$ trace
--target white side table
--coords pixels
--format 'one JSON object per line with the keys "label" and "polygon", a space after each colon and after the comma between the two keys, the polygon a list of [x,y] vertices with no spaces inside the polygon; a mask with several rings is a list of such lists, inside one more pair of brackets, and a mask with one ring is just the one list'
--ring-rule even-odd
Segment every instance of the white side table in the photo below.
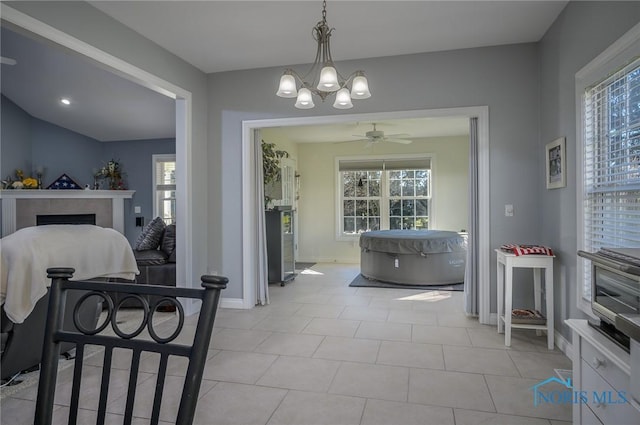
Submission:
{"label": "white side table", "polygon": [[[511,346],[511,328],[546,330],[547,334],[548,350],[554,350],[554,329],[553,262],[555,256],[541,255],[529,255],[517,256],[511,253],[505,252],[500,249],[495,249],[497,256],[497,285],[498,333],[505,333],[505,346]],[[535,310],[541,311],[541,269],[545,270],[546,323],[538,325],[528,324],[511,324],[511,312],[513,308],[513,268],[532,268],[534,276],[534,300]]]}

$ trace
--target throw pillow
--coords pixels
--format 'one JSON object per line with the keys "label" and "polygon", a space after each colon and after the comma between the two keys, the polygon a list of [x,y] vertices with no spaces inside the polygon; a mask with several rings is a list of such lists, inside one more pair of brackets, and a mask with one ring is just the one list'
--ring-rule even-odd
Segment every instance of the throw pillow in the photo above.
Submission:
{"label": "throw pillow", "polygon": [[166,226],[164,222],[160,217],[155,217],[148,225],[143,228],[142,232],[137,239],[134,249],[139,251],[153,249],[157,249],[159,246]]}
{"label": "throw pillow", "polygon": [[166,226],[162,239],[160,246],[160,250],[162,250],[168,257],[172,254],[175,249],[176,243],[176,227],[175,223],[170,225]]}

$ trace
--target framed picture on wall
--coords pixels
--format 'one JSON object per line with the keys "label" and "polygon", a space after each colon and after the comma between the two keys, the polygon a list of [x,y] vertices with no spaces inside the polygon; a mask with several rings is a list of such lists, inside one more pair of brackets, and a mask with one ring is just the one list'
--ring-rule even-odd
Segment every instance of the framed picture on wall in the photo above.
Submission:
{"label": "framed picture on wall", "polygon": [[546,176],[546,189],[552,189],[561,188],[566,186],[566,155],[565,138],[561,137],[547,144],[545,150]]}

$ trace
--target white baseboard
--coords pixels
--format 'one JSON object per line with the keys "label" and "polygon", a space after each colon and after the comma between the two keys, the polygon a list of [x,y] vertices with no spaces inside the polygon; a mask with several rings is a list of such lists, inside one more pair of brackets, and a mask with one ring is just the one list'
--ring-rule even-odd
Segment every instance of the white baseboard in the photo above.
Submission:
{"label": "white baseboard", "polygon": [[221,298],[220,303],[220,308],[239,309],[245,309],[245,305],[243,299],[241,298]]}
{"label": "white baseboard", "polygon": [[557,331],[554,332],[555,343],[556,347],[562,351],[569,359],[573,358],[572,348],[572,344]]}
{"label": "white baseboard", "polygon": [[299,259],[297,259],[296,262],[317,263],[324,263],[347,264],[360,264],[360,258],[354,259],[342,258],[338,259],[334,258],[328,258],[322,257],[324,258]]}

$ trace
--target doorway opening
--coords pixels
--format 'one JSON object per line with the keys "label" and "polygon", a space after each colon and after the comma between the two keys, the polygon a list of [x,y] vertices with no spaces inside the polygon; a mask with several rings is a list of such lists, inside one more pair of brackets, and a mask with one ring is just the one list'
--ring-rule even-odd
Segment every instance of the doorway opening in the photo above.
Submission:
{"label": "doorway opening", "polygon": [[253,248],[257,243],[257,236],[250,230],[255,228],[256,214],[250,207],[255,195],[255,163],[253,154],[256,143],[260,143],[258,130],[275,127],[314,125],[329,125],[360,121],[370,121],[395,119],[455,117],[477,118],[477,126],[478,146],[476,154],[478,189],[478,208],[469,212],[476,215],[479,226],[477,234],[478,246],[476,259],[478,266],[478,306],[480,323],[490,323],[489,257],[490,253],[489,228],[489,159],[488,107],[464,107],[446,109],[390,112],[316,117],[270,119],[266,120],[252,120],[243,122],[242,167],[243,185],[245,189],[242,200],[243,222],[242,228],[243,252],[243,308],[251,308],[255,305],[256,289],[252,283],[256,281],[250,277],[256,274],[257,254]]}

